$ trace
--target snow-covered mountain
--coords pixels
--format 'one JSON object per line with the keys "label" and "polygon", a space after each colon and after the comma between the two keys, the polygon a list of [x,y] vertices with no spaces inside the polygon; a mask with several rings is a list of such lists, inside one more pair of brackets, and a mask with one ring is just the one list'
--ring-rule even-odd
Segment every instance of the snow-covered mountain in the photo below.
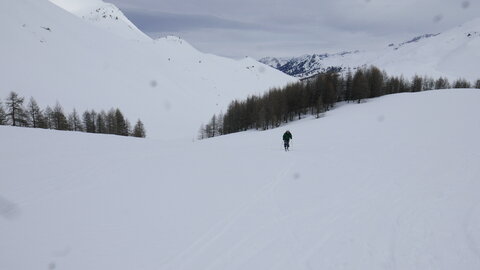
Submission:
{"label": "snow-covered mountain", "polygon": [[49,0],[53,3],[79,17],[93,24],[103,28],[122,37],[135,40],[146,41],[152,40],[148,36],[139,30],[116,6],[110,3],[106,3],[100,0]]}
{"label": "snow-covered mountain", "polygon": [[259,60],[290,75],[302,78],[330,70],[340,70],[344,71],[363,66],[375,65],[393,75],[404,75],[408,77],[416,74],[437,77],[444,76],[450,79],[465,78],[472,81],[480,78],[480,75],[477,70],[480,59],[480,18],[438,34],[428,34],[419,36],[399,44],[390,44],[382,50],[358,51],[334,54],[307,55],[288,59],[283,58],[279,64],[272,62],[271,58],[266,58]]}
{"label": "snow-covered mountain", "polygon": [[250,58],[235,60],[199,52],[185,41],[177,37],[168,37],[152,40],[135,27],[116,7],[98,0],[1,0],[0,5],[0,75],[0,98],[4,99],[10,91],[16,91],[22,96],[34,96],[41,106],[54,105],[57,99],[68,112],[75,107],[79,112],[88,109],[107,109],[118,106],[132,122],[139,118],[145,123],[148,136],[160,138],[195,138],[201,124],[226,107],[231,100],[260,92],[297,80]]}
{"label": "snow-covered mountain", "polygon": [[[294,270],[328,269],[333,270],[454,269],[471,270],[480,269],[479,251],[480,243],[480,121],[480,90],[454,89],[384,96],[361,104],[344,104],[319,119],[307,118],[278,129],[244,132],[196,142],[166,142],[157,140],[0,126],[0,270],[56,269],[87,270],[239,270]],[[290,152],[283,152],[281,137],[286,127],[292,131],[293,139]]]}
{"label": "snow-covered mountain", "polygon": [[351,52],[342,52],[334,54],[314,54],[310,55],[308,54],[298,57],[285,58],[266,57],[259,60],[260,62],[275,68],[285,73],[296,77],[303,78],[311,76],[320,73],[335,70],[341,70],[341,67],[331,66],[325,66],[324,63],[327,58],[343,57],[343,56],[351,54],[359,53],[359,51],[353,51]]}
{"label": "snow-covered mountain", "polygon": [[291,60],[292,60],[292,58],[286,57],[266,57],[259,60],[259,62],[260,62],[275,68],[278,69],[284,65]]}

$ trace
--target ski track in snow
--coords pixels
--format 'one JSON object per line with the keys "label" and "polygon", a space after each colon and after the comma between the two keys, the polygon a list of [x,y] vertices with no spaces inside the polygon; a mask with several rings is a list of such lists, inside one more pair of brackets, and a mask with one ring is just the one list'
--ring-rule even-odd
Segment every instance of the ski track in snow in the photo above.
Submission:
{"label": "ski track in snow", "polygon": [[[243,215],[253,208],[259,203],[268,198],[272,200],[277,207],[277,211],[279,211],[278,206],[274,201],[273,195],[275,191],[275,189],[282,181],[291,170],[295,163],[293,160],[288,166],[280,171],[275,177],[250,199],[238,208],[232,212],[232,214],[225,219],[219,222],[198,239],[194,243],[171,259],[164,263],[164,265],[172,264],[168,269],[185,269],[185,266],[195,264],[195,259],[202,256],[202,253],[212,245],[227,232],[235,224],[241,219]],[[251,236],[246,238],[242,241],[240,241],[234,246],[230,248],[231,252],[255,236],[257,232],[253,232]],[[279,224],[281,219],[276,219]],[[265,228],[259,228],[259,231],[263,229]],[[210,267],[205,268],[210,270]]]}
{"label": "ski track in snow", "polygon": [[[467,244],[472,253],[476,256],[480,264],[480,247],[477,241],[479,239],[475,239],[476,235],[474,233],[476,232],[478,237],[478,234],[480,232],[474,229],[479,229],[474,227],[476,225],[472,225],[472,221],[475,216],[478,220],[478,217],[480,217],[480,199],[479,201],[473,204],[472,204],[465,217],[463,223],[463,228]],[[478,227],[479,223],[477,226]]]}

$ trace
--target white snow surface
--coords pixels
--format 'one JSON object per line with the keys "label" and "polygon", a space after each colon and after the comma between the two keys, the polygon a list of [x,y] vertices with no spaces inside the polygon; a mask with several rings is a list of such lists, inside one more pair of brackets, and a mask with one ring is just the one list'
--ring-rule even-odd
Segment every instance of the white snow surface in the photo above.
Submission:
{"label": "white snow surface", "polygon": [[[274,130],[245,132],[196,142],[177,142],[0,126],[0,269],[16,270],[35,269],[103,270],[216,269],[298,269],[400,269],[471,270],[480,269],[480,122],[480,90],[456,89],[392,95],[370,100],[361,104],[343,104],[319,119],[307,118]],[[282,151],[281,134],[288,128],[293,134],[291,152]]]}
{"label": "white snow surface", "polygon": [[272,87],[283,86],[296,79],[250,58],[235,60],[199,52],[185,41],[177,37],[169,37],[153,40],[142,33],[114,6],[98,0],[52,0],[55,4],[47,0],[1,0],[0,5],[0,75],[0,98],[4,99],[11,90],[28,99],[32,95],[42,107],[53,106],[58,100],[68,113],[75,108],[82,113],[85,109],[106,110],[117,106],[133,124],[139,117],[144,123],[149,137],[168,139],[191,139],[196,137],[201,124],[207,122],[213,114],[225,110],[232,99],[244,99],[250,94],[262,93]]}

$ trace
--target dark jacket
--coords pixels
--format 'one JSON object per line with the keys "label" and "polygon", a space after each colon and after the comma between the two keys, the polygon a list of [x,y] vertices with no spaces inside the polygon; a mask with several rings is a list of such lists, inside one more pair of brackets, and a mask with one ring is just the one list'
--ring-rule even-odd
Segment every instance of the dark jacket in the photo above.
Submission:
{"label": "dark jacket", "polygon": [[290,141],[288,140],[292,139],[292,134],[288,131],[286,131],[283,135],[283,140],[286,141]]}

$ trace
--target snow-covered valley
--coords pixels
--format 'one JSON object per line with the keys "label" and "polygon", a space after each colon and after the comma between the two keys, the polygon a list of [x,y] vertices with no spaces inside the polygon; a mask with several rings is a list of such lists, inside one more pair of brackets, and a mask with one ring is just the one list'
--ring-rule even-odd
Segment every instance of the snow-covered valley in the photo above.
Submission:
{"label": "snow-covered valley", "polygon": [[[138,117],[145,123],[148,139],[6,126],[0,126],[0,270],[46,269],[51,270],[236,270],[397,269],[480,270],[480,120],[480,91],[476,89],[452,89],[390,95],[367,100],[359,104],[341,102],[317,119],[309,115],[274,129],[263,131],[252,130],[203,140],[196,140],[198,129],[215,113],[225,111],[232,100],[261,95],[273,87],[281,87],[299,80],[249,58],[234,60],[200,52],[181,38],[170,36],[154,40],[143,33],[115,6],[99,0],[1,0],[0,5],[0,99],[3,108],[8,108],[7,94],[14,91],[24,98],[34,97],[42,108],[59,102],[67,111],[76,110],[119,108],[134,122]],[[316,56],[314,61],[298,60],[300,68],[355,67],[373,64],[393,75],[478,79],[480,20],[474,20],[452,30],[406,43],[391,46],[380,52],[355,52]],[[287,128],[294,134],[290,152],[283,151],[282,135]],[[272,65],[286,65],[289,59],[269,59]]]}
{"label": "snow-covered valley", "polygon": [[148,137],[189,140],[196,138],[199,127],[215,113],[225,110],[231,100],[263,92],[272,87],[281,86],[297,80],[250,58],[234,60],[200,52],[179,37],[169,37],[153,40],[141,32],[114,6],[98,0],[55,0],[63,9],[47,0],[1,0],[0,5],[0,60],[0,99],[5,99],[11,90],[27,98],[33,96],[42,107],[51,106],[58,100],[68,112],[75,108],[81,112],[91,108],[97,110],[119,107],[133,122],[140,117],[146,126]]}
{"label": "snow-covered valley", "polygon": [[[29,269],[118,269],[437,269],[478,269],[480,265],[480,166],[480,107],[480,90],[456,89],[391,95],[369,100],[361,104],[342,104],[319,119],[307,118],[273,130],[244,132],[196,142],[173,142],[0,126],[0,269],[18,270]],[[291,152],[283,152],[281,136],[287,127],[293,134]]]}

